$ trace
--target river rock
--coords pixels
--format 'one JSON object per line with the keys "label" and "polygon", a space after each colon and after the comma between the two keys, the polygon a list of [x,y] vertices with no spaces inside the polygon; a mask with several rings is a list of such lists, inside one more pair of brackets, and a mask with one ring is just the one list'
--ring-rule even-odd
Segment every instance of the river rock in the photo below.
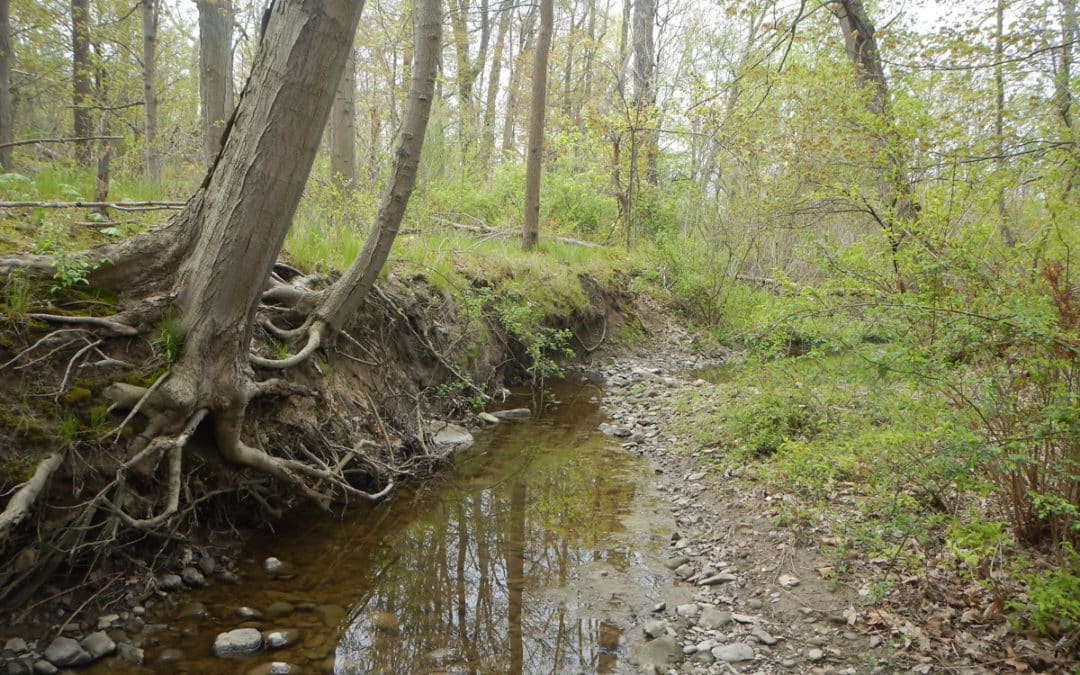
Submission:
{"label": "river rock", "polygon": [[314,611],[321,619],[324,624],[331,628],[335,628],[345,621],[347,614],[344,608],[340,606],[327,604],[316,607]]}
{"label": "river rock", "polygon": [[494,411],[490,414],[499,419],[522,419],[531,417],[532,413],[529,408],[516,408],[514,409],[510,409]]}
{"label": "river rock", "polygon": [[295,610],[295,606],[293,604],[286,601],[278,601],[271,604],[266,611],[266,615],[271,619],[281,618],[292,614]]}
{"label": "river rock", "polygon": [[252,654],[258,652],[262,646],[262,634],[255,628],[242,628],[219,634],[215,640],[213,647],[213,651],[216,656],[223,657]]}
{"label": "river rock", "polygon": [[[236,609],[235,612],[236,616],[243,619],[258,619],[262,618],[262,613],[251,607],[243,606]],[[291,613],[293,607],[290,605],[290,611],[286,613]]]}
{"label": "river rock", "polygon": [[164,591],[175,591],[183,588],[183,580],[179,575],[173,574],[164,574],[158,578],[157,583],[158,588]]}
{"label": "river rock", "polygon": [[158,656],[157,663],[163,665],[167,665],[174,664],[184,659],[184,654],[181,650],[173,648],[168,648],[163,650]]}
{"label": "river rock", "polygon": [[755,656],[754,649],[749,645],[745,643],[732,643],[734,644],[721,645],[712,649],[712,654],[717,660],[731,663],[734,662],[753,660]]}
{"label": "river rock", "polygon": [[823,650],[815,648],[808,651],[808,659],[811,661],[819,661],[824,658],[824,654]]}
{"label": "river rock", "polygon": [[275,661],[257,666],[247,671],[245,675],[289,675],[301,672],[299,667],[287,662]]}
{"label": "river rock", "polygon": [[719,573],[703,578],[697,582],[699,586],[706,586],[715,585],[735,581],[738,579],[735,575],[723,573]]}
{"label": "river rock", "polygon": [[57,667],[45,659],[38,659],[33,664],[33,672],[36,675],[55,675],[60,671]]}
{"label": "river rock", "polygon": [[658,620],[654,620],[645,623],[643,627],[643,632],[650,638],[654,639],[667,634],[668,626],[666,622]]}
{"label": "river rock", "polygon": [[205,554],[198,560],[198,566],[201,572],[206,576],[212,576],[216,569],[216,562],[214,558]]}
{"label": "river rock", "polygon": [[638,651],[638,659],[644,668],[644,672],[651,672],[650,667],[654,670],[658,667],[666,673],[666,665],[683,657],[682,650],[672,635],[664,635],[642,645]]}
{"label": "river rock", "polygon": [[202,602],[192,602],[183,606],[176,616],[180,619],[188,619],[197,621],[201,621],[207,618],[209,614],[207,607]]}
{"label": "river rock", "polygon": [[28,659],[17,659],[7,662],[4,672],[8,675],[32,675],[33,671],[33,663]]}
{"label": "river rock", "polygon": [[676,606],[676,615],[683,617],[694,617],[698,616],[701,610],[699,606],[695,602]]}
{"label": "river rock", "polygon": [[43,657],[58,667],[77,666],[86,664],[93,660],[89,653],[74,639],[66,637],[58,637],[47,647]]}
{"label": "river rock", "polygon": [[471,433],[466,429],[459,425],[448,423],[442,423],[441,426],[432,429],[432,435],[430,441],[437,449],[446,452],[454,452],[466,449],[474,443],[474,439]]}
{"label": "river rock", "polygon": [[81,647],[95,660],[113,653],[116,649],[116,643],[103,631],[97,631],[86,636],[80,643]]}
{"label": "river rock", "polygon": [[377,611],[372,614],[370,619],[373,627],[379,631],[390,634],[397,634],[399,631],[399,623],[397,618],[393,613],[384,611]]}
{"label": "river rock", "polygon": [[710,630],[714,630],[722,627],[732,622],[732,613],[712,607],[707,607],[702,612],[696,623],[703,628]]}
{"label": "river rock", "polygon": [[17,654],[22,653],[28,650],[27,642],[23,638],[15,637],[7,640],[4,644],[3,650]]}
{"label": "river rock", "polygon": [[750,631],[750,635],[763,644],[768,645],[775,645],[779,640],[760,627],[756,626]]}
{"label": "river rock", "polygon": [[206,580],[203,574],[197,569],[191,566],[186,566],[181,572],[181,578],[184,584],[193,587],[201,587],[206,584]]}
{"label": "river rock", "polygon": [[117,614],[110,614],[99,616],[97,622],[97,630],[107,630],[113,627],[120,622],[120,616]]}
{"label": "river rock", "polygon": [[284,562],[276,557],[271,556],[265,559],[263,565],[264,570],[269,573],[274,573],[280,571],[284,568]]}
{"label": "river rock", "polygon": [[492,414],[485,412],[481,412],[477,414],[477,418],[482,421],[488,424],[498,424],[500,420]]}
{"label": "river rock", "polygon": [[298,642],[300,638],[300,631],[293,629],[266,631],[262,633],[263,643],[270,649],[281,649],[292,645]]}
{"label": "river rock", "polygon": [[117,644],[117,655],[123,660],[138,666],[142,666],[145,659],[145,653],[143,649],[132,644],[124,642]]}

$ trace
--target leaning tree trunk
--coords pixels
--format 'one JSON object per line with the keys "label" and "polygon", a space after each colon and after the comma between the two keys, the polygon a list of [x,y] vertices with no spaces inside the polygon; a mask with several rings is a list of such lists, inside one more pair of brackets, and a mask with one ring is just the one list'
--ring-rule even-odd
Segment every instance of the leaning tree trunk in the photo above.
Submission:
{"label": "leaning tree trunk", "polygon": [[262,367],[282,369],[297,365],[311,356],[325,338],[340,330],[362,307],[388,255],[399,228],[415,181],[435,88],[441,42],[442,20],[440,0],[420,0],[415,13],[415,48],[411,82],[392,174],[380,201],[372,231],[360,252],[344,275],[327,291],[320,296],[316,307],[300,332],[307,335],[307,343],[296,355],[275,361],[252,356],[252,362]]}
{"label": "leaning tree trunk", "polygon": [[522,237],[523,248],[528,250],[536,246],[539,234],[540,187],[541,180],[544,128],[545,124],[547,68],[553,29],[553,0],[540,0],[540,24],[534,61],[528,144],[526,163],[524,222]]}

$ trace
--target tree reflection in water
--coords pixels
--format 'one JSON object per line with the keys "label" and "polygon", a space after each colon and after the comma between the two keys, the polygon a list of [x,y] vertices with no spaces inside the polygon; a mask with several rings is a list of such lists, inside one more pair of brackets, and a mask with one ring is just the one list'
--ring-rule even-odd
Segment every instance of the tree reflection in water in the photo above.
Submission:
{"label": "tree reflection in water", "polygon": [[598,396],[599,390],[589,386],[557,391],[563,403],[554,414],[527,424],[503,424],[482,436],[477,448],[459,460],[456,475],[445,485],[424,497],[425,510],[382,540],[387,564],[376,585],[354,605],[350,621],[337,646],[337,672],[409,673],[438,671],[491,673],[612,672],[617,666],[622,636],[620,627],[604,618],[604,608],[598,599],[580,596],[574,583],[597,564],[623,572],[639,561],[611,537],[622,530],[621,517],[634,501],[640,486],[642,467],[593,430],[602,417],[588,398]]}

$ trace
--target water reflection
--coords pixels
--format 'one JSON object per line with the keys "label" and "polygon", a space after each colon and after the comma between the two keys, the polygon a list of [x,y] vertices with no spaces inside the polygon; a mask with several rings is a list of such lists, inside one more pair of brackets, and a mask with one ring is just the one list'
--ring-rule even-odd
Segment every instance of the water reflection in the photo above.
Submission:
{"label": "water reflection", "polygon": [[474,452],[460,461],[455,482],[438,493],[439,506],[418,517],[390,540],[387,555],[393,559],[377,587],[355,608],[337,650],[337,672],[392,673],[427,671],[525,673],[581,671],[612,672],[618,663],[622,629],[603,618],[603,608],[594,608],[571,587],[591,568],[623,570],[639,562],[628,547],[615,545],[611,535],[622,530],[620,518],[636,499],[641,467],[593,432],[598,412],[586,399],[599,393],[588,388],[558,393],[565,398],[559,411],[524,428],[504,423]]}

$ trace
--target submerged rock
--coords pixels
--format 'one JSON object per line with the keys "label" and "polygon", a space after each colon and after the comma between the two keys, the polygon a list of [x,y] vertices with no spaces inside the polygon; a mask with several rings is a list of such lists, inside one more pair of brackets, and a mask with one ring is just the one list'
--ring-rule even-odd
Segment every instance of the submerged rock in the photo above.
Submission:
{"label": "submerged rock", "polygon": [[466,449],[474,443],[474,439],[471,433],[465,428],[455,424],[448,423],[444,423],[439,427],[433,428],[430,442],[441,451],[450,452],[454,452]]}
{"label": "submerged rock", "polygon": [[58,637],[45,649],[44,656],[46,660],[59,667],[84,665],[92,661],[93,657],[74,639],[66,637]]}
{"label": "submerged rock", "polygon": [[223,657],[252,654],[258,652],[262,646],[262,634],[255,628],[242,628],[219,634],[215,640],[213,650],[215,656]]}
{"label": "submerged rock", "polygon": [[529,408],[516,408],[512,409],[494,411],[490,414],[499,419],[521,419],[531,417],[532,413]]}

